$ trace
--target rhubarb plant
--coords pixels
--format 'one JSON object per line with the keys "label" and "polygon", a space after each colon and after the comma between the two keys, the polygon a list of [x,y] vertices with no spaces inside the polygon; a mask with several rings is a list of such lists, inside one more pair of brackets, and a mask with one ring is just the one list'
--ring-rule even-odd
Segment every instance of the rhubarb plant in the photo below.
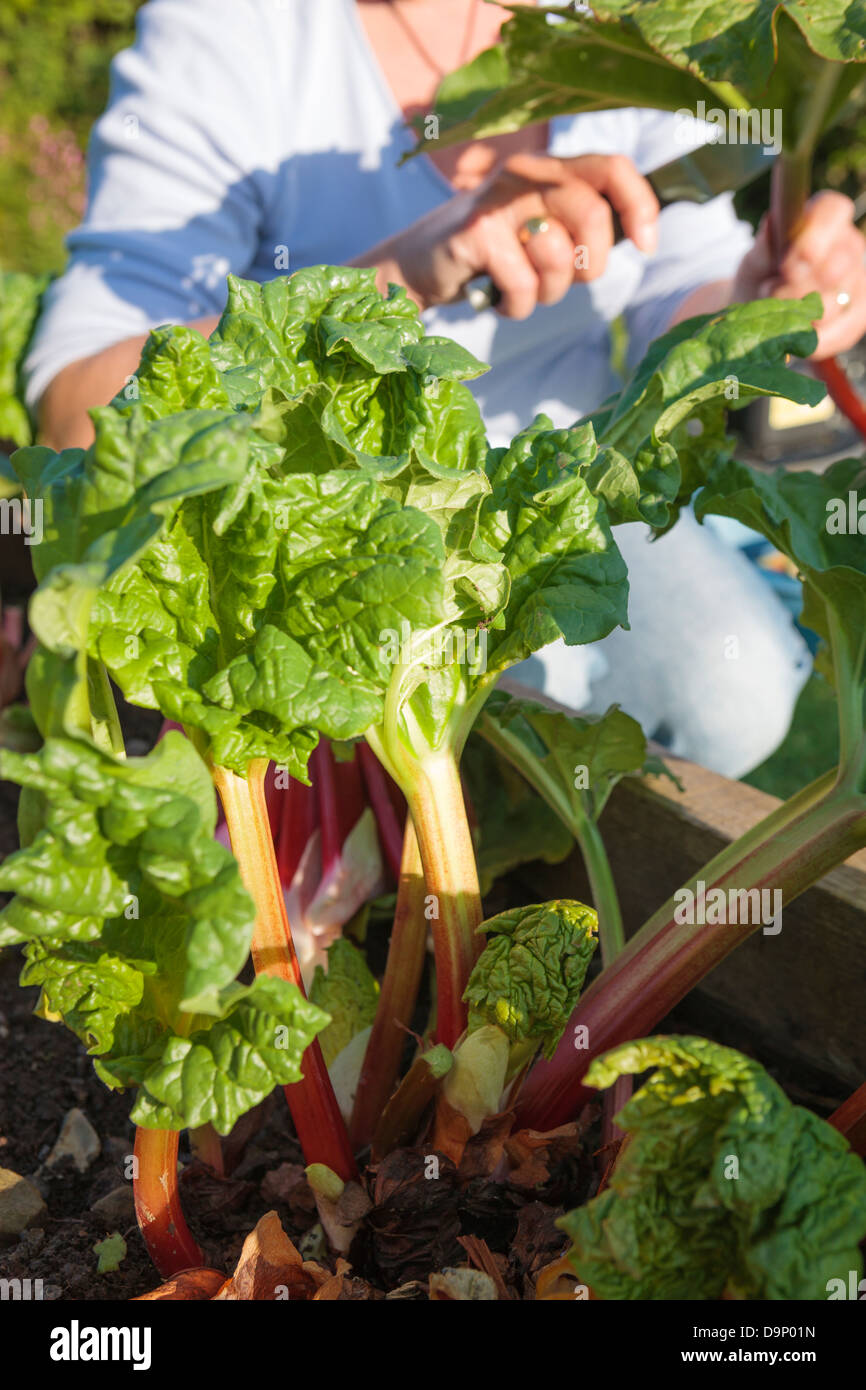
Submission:
{"label": "rhubarb plant", "polygon": [[[179,1126],[212,1124],[220,1133],[276,1084],[284,1085],[306,1162],[347,1182],[390,1097],[423,968],[428,923],[434,934],[438,1048],[424,1048],[407,1107],[415,1116],[440,1084],[457,1095],[474,1051],[502,1064],[502,1085],[523,1081],[518,1104],[531,1106],[550,1066],[570,1118],[576,1103],[574,1052],[529,1064],[565,1030],[595,942],[594,914],[579,905],[544,905],[482,923],[479,880],[458,765],[467,739],[503,673],[549,642],[591,643],[627,621],[627,578],[613,528],[640,519],[663,532],[701,482],[730,476],[724,412],[734,376],[739,400],[775,392],[812,400],[818,388],[785,364],[814,346],[812,301],[752,304],[690,321],[658,341],[616,399],[568,430],[539,417],[507,447],[490,449],[465,379],[482,369],[462,348],[425,336],[415,308],[399,289],[379,296],[372,272],[321,266],[263,286],[231,280],[227,311],[210,343],[181,327],[152,334],[131,390],[94,414],[95,440],[88,450],[19,449],[13,464],[28,496],[42,498],[44,520],[30,620],[40,645],[28,672],[28,696],[46,749],[9,769],[24,785],[21,822],[28,883],[45,853],[45,880],[84,864],[76,905],[96,909],[80,932],[43,899],[30,910],[22,868],[7,924],[28,921],[29,978],[41,982],[47,1007],[86,1035],[108,1084],[136,1085],[140,1135],[163,1135],[156,1168],[170,1171]],[[332,884],[358,798],[340,806],[322,791],[335,767],[320,740],[355,741],[369,794],[383,805],[382,768],[396,780],[408,805],[389,958],[376,1007],[365,975],[363,1024],[340,1004],[340,970],[316,984],[328,1015],[306,1001],[283,893],[310,839],[291,807],[277,860],[265,779],[270,762],[297,784],[318,781],[321,883]],[[593,1010],[593,1056],[609,1028],[623,1037],[665,1012],[673,987],[694,984],[721,946],[685,950],[678,933],[657,922],[649,933],[657,974],[612,936],[606,968],[577,1008]],[[864,815],[850,778],[836,799],[790,808],[750,841],[758,883],[777,876],[779,853],[766,837],[789,820],[808,851],[784,871],[789,896],[860,842]],[[625,716],[608,715],[630,749],[622,761],[595,750],[589,794],[568,801],[569,829],[592,827],[615,776],[641,768],[646,751]],[[597,737],[598,726],[537,729],[522,710],[531,746],[520,770],[561,809],[554,767],[575,734]],[[147,760],[126,760],[111,682],[128,700],[180,725]],[[352,1048],[352,1084],[336,1088],[316,1036],[326,1024],[335,1009],[327,1046],[332,1069]],[[213,787],[222,803],[237,870],[214,839]],[[149,910],[137,923],[122,921],[124,873]],[[240,919],[214,906],[207,873],[225,883]],[[201,1094],[185,1084],[184,1062],[209,1079]],[[248,948],[257,974],[253,986],[236,983]],[[388,1142],[407,1131],[399,1107],[389,1115]],[[487,727],[518,731],[495,704]],[[852,747],[855,714],[848,699],[845,749]],[[839,670],[857,663],[849,640]],[[164,1230],[180,1229],[172,1206]]]}
{"label": "rhubarb plant", "polygon": [[608,1185],[601,1194],[559,1221],[572,1240],[568,1257],[578,1277],[596,1298],[619,1300],[735,1299],[822,1300],[833,1286],[849,1287],[849,1271],[863,1272],[858,1245],[866,1235],[866,1167],[834,1128],[810,1111],[793,1104],[760,1065],[740,1053],[701,1038],[659,1036],[623,1045],[595,1061],[586,1078],[593,1087],[606,1088],[623,1076],[653,1071],[617,1118],[628,1134]]}
{"label": "rhubarb plant", "polygon": [[[807,309],[800,304],[747,306],[680,326],[658,343],[627,385],[592,421],[559,431],[541,416],[507,448],[488,449],[475,402],[459,378],[476,375],[482,365],[445,340],[425,339],[415,308],[394,286],[385,299],[375,291],[372,272],[318,267],[261,287],[230,279],[228,310],[209,345],[185,329],[158,330],[145,350],[132,404],[120,398],[111,417],[165,425],[179,408],[230,410],[252,435],[244,483],[180,508],[167,544],[197,593],[215,594],[223,607],[191,624],[169,606],[154,618],[148,606],[163,551],[155,548],[101,595],[91,622],[91,644],[129,700],[155,704],[204,738],[226,795],[253,755],[283,761],[301,780],[315,732],[336,738],[364,737],[404,793],[412,816],[434,915],[439,1039],[452,1044],[465,1025],[462,991],[476,951],[475,928],[481,920],[479,885],[457,768],[469,730],[502,672],[551,641],[594,642],[626,619],[627,580],[609,523],[644,517],[663,529],[694,484],[694,443],[685,422],[695,416],[720,451],[727,384],[735,372],[742,404],[753,395],[783,390],[799,399],[814,399],[820,389],[784,366],[787,353],[808,351],[813,340]],[[204,551],[197,529],[201,511],[221,541]],[[230,583],[204,582],[223,553]],[[166,642],[143,637],[145,616]],[[255,583],[244,578],[255,555]]]}

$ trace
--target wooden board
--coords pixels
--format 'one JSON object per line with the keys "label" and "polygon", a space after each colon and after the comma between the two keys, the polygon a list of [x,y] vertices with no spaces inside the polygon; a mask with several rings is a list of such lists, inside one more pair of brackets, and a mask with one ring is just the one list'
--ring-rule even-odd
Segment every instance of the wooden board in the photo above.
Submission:
{"label": "wooden board", "polygon": [[[866,1027],[863,1020],[866,995],[866,851],[861,851],[785,907],[782,931],[775,937],[757,932],[733,951],[689,996],[684,1012],[699,1024],[702,1012],[738,1023],[763,1054],[796,1057],[814,1078],[824,1078],[829,1092],[855,1087],[866,1078]],[[613,791],[600,823],[621,899],[626,931],[630,935],[681,885],[719,851],[779,805],[779,799],[679,758],[662,754],[685,788],[682,793],[666,778],[626,779]],[[544,896],[569,896],[588,900],[588,886],[579,853],[557,866],[537,866],[532,875],[544,875]],[[564,709],[531,690],[506,682],[509,692]]]}

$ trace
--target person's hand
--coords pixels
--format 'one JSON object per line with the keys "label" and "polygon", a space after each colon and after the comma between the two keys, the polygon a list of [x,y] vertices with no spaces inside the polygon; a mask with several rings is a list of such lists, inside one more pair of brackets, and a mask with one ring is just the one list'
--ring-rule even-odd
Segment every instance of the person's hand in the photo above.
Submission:
{"label": "person's hand", "polygon": [[483,273],[490,276],[500,292],[498,311],[515,319],[526,318],[538,304],[551,304],[562,298],[575,281],[590,281],[603,274],[614,239],[612,208],[616,209],[626,236],[649,255],[656,249],[658,202],[650,185],[626,156],[592,155],[562,159],[522,153],[508,159],[476,189],[458,195],[352,263],[378,266],[383,280],[398,279],[422,308],[459,299],[466,282]]}
{"label": "person's hand", "polygon": [[854,205],[848,197],[827,190],[810,198],[800,228],[779,260],[774,251],[768,217],[761,224],[753,248],[744,256],[734,281],[732,299],[737,303],[765,297],[800,298],[817,289],[824,303],[823,318],[815,322],[819,345],[813,356],[818,361],[849,349],[866,333],[866,242],[853,223]]}

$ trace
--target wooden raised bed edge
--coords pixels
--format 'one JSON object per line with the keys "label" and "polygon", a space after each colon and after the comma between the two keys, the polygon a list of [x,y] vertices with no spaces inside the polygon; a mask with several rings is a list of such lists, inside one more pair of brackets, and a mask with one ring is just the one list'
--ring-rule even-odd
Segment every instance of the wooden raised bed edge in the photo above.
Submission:
{"label": "wooden raised bed edge", "polygon": [[[782,932],[774,936],[757,932],[743,943],[690,994],[684,1008],[697,1024],[704,1013],[709,1028],[720,1020],[736,1028],[768,1065],[776,1057],[801,1063],[815,1079],[823,1079],[828,1095],[842,1097],[866,1077],[866,1029],[863,1022],[866,991],[866,851],[860,851],[783,909]],[[630,937],[663,902],[718,852],[780,804],[778,799],[746,784],[725,777],[654,747],[685,787],[681,793],[668,778],[624,779],[614,790],[599,822],[620,896],[626,933]],[[559,865],[534,864],[520,871],[520,880],[537,899],[561,896],[589,900],[589,885],[577,850]],[[514,681],[502,683],[511,694],[577,713]]]}

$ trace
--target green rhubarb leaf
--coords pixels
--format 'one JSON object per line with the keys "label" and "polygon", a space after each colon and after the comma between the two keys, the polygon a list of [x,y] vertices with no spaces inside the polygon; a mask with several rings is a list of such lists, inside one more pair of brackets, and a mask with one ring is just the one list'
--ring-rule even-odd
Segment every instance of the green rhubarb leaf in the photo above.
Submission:
{"label": "green rhubarb leaf", "polygon": [[127,1255],[127,1244],[121,1233],[115,1232],[109,1235],[92,1247],[94,1252],[98,1255],[97,1274],[116,1272]]}
{"label": "green rhubarb leaf", "polygon": [[155,419],[194,409],[230,410],[231,406],[230,396],[211,357],[208,341],[194,330],[183,325],[170,325],[153,330],[145,343],[138,368],[110,404],[120,413],[131,413],[139,408],[147,419]]}
{"label": "green rhubarb leaf", "polygon": [[53,938],[46,944],[40,940],[31,941],[25,948],[26,963],[19,978],[21,986],[41,986],[42,994],[37,1011],[43,1017],[62,1020],[92,1052],[101,1053],[111,1049],[117,1020],[133,1011],[143,1001],[145,978],[140,966],[110,953],[97,941],[83,942]]}
{"label": "green rhubarb leaf", "polygon": [[810,1300],[827,1298],[828,1281],[862,1269],[858,1245],[866,1233],[866,1169],[839,1132],[810,1112],[793,1104],[756,1061],[700,1037],[656,1037],[626,1044],[594,1061],[586,1077],[590,1085],[607,1088],[619,1077],[655,1070],[616,1118],[629,1135],[605,1192],[559,1222],[573,1240],[569,1258],[579,1277],[600,1299],[633,1300],[719,1299]]}
{"label": "green rhubarb leaf", "polygon": [[604,507],[592,494],[582,474],[595,453],[595,440],[589,424],[555,431],[546,417],[540,416],[505,449],[491,450],[488,466],[492,492],[481,505],[480,530],[487,545],[502,552],[511,587],[500,629],[488,633],[488,671],[501,671],[561,637],[570,645],[598,641],[618,625],[627,626],[627,580],[625,564],[613,540]]}
{"label": "green rhubarb leaf", "polygon": [[428,124],[418,150],[499,134],[572,113],[625,106],[693,109],[701,98],[713,106],[713,93],[698,77],[663,62],[632,24],[606,23],[555,6],[515,7],[502,31],[500,43],[446,77],[437,92],[434,113],[438,119],[437,139]]}
{"label": "green rhubarb leaf", "polygon": [[[502,30],[500,43],[445,78],[434,100],[438,131],[423,121],[424,138],[416,150],[496,135],[563,115],[628,106],[695,111],[747,107],[782,113],[780,136],[789,150],[813,141],[836,119],[859,80],[866,55],[866,16],[858,5],[841,7],[832,0],[745,0],[735,8],[716,0],[600,0],[586,16],[558,6],[518,6]],[[802,93],[817,94],[817,113]]]}
{"label": "green rhubarb leaf", "polygon": [[540,1044],[546,1057],[552,1056],[580,994],[590,960],[597,946],[597,916],[592,909],[577,901],[559,900],[503,912],[484,922],[478,930],[487,936],[487,944],[473,969],[463,998],[469,1005],[469,1030],[491,1024],[502,1030],[512,1044],[529,1041]]}
{"label": "green rhubarb leaf", "polygon": [[685,69],[706,81],[734,84],[750,101],[763,95],[777,59],[783,18],[792,20],[812,51],[823,59],[838,63],[866,62],[866,12],[858,5],[839,6],[834,0],[745,0],[733,10],[716,0],[691,0],[685,4],[672,0],[602,0],[592,8],[602,21],[620,19],[628,30],[637,33],[651,48],[679,69]]}
{"label": "green rhubarb leaf", "polygon": [[823,397],[824,387],[813,378],[785,366],[788,355],[809,356],[818,342],[811,321],[821,314],[820,300],[814,295],[802,300],[762,300],[685,321],[655,341],[621,392],[589,418],[598,438],[598,452],[584,472],[592,491],[604,499],[611,522],[645,521],[657,529],[665,529],[717,461],[729,456],[734,443],[725,433],[726,412],[762,395],[780,395],[804,404],[814,404]]}
{"label": "green rhubarb leaf", "polygon": [[664,762],[647,752],[646,738],[638,722],[614,705],[602,715],[582,717],[550,709],[534,701],[510,697],[502,692],[495,692],[486,703],[478,727],[479,734],[519,769],[576,836],[585,819],[597,821],[615,784],[625,776],[669,774]]}
{"label": "green rhubarb leaf", "polygon": [[302,1055],[329,1018],[293,985],[280,979],[260,975],[251,986],[235,986],[224,994],[222,1016],[184,1034],[152,1027],[134,1016],[116,1030],[113,1050],[95,1061],[97,1073],[112,1088],[138,1087],[130,1119],[142,1127],[176,1129],[211,1123],[220,1135],[229,1133],[239,1117],[266,1098],[276,1086],[296,1083],[302,1075]]}
{"label": "green rhubarb leaf", "polygon": [[[31,957],[30,982],[43,985],[56,1013],[97,1014],[94,1029],[103,1040],[111,1017],[111,998],[130,1004],[137,988],[127,966],[156,972],[170,962],[173,978],[163,984],[176,1006],[201,1011],[216,1010],[218,992],[231,983],[247,958],[255,913],[231,855],[213,839],[217,810],[208,771],[190,743],[173,731],[147,757],[116,760],[80,741],[50,738],[36,754],[0,753],[2,774],[43,796],[43,824],[27,847],[9,856],[0,868],[0,887],[18,895],[0,916],[0,942],[36,941],[42,948]],[[83,954],[67,947],[98,943]]]}
{"label": "green rhubarb leaf", "polygon": [[[279,448],[254,437],[250,417],[199,411],[154,420],[108,410],[97,413],[97,439],[92,451],[70,458],[26,450],[21,470],[44,483],[52,499],[44,579],[33,605],[34,626],[45,644],[69,657],[86,642],[130,701],[155,708],[203,734],[214,760],[242,774],[253,757],[273,757],[301,778],[318,729],[335,738],[357,737],[377,716],[392,667],[381,647],[380,632],[400,631],[402,623],[428,628],[441,620],[444,556],[439,527],[417,510],[381,496],[373,479],[354,472],[276,477],[270,473]],[[69,540],[59,525],[64,505],[70,506]],[[122,487],[108,471],[113,459]]]}
{"label": "green rhubarb leaf", "polygon": [[18,894],[0,916],[0,943],[26,941],[22,983],[41,986],[40,1015],[64,1021],[86,1045],[100,1078],[112,1087],[138,1086],[132,1120],[145,1126],[178,1129],[210,1122],[226,1134],[240,1115],[266,1097],[274,1087],[299,1081],[303,1052],[330,1019],[287,981],[263,977],[248,987],[235,982],[248,957],[255,913],[233,856],[214,839],[216,805],[208,771],[189,741],[171,731],[147,758],[115,759],[82,741],[51,739],[35,754],[0,753],[0,771],[41,796],[42,820],[30,844],[0,865],[0,886]]}
{"label": "green rhubarb leaf", "polygon": [[49,276],[37,276],[22,272],[0,272],[0,439],[10,440],[19,445],[29,445],[33,432],[32,422],[24,400],[22,369],[30,338],[40,310],[42,296],[49,281]]}
{"label": "green rhubarb leaf", "polygon": [[309,993],[310,1000],[331,1016],[331,1021],[321,1034],[319,1039],[325,1062],[328,1067],[356,1035],[366,1029],[374,1022],[378,1001],[379,987],[361,952],[344,938],[338,938],[327,948],[328,966],[326,973],[319,965],[315,970]]}
{"label": "green rhubarb leaf", "polygon": [[209,344],[212,360],[223,376],[223,384],[236,404],[259,406],[269,388],[287,398],[301,397],[313,387],[321,387],[317,406],[326,436],[361,462],[380,468],[384,462],[406,462],[411,423],[416,429],[437,414],[437,392],[443,386],[478,374],[487,368],[459,346],[439,338],[426,339],[418,310],[401,287],[391,285],[385,298],[377,292],[374,270],[319,266],[261,285],[229,277],[228,306]]}
{"label": "green rhubarb leaf", "polygon": [[89,450],[71,449],[56,453],[42,446],[17,450],[12,463],[28,495],[43,499],[43,539],[34,550],[34,568],[41,583],[58,567],[79,564],[95,567],[103,582],[148,545],[185,498],[220,487],[243,484],[251,468],[250,453],[266,447],[252,437],[250,420],[224,411],[190,410],[162,419],[148,419],[144,410],[124,413],[107,406],[93,412],[95,439]]}

